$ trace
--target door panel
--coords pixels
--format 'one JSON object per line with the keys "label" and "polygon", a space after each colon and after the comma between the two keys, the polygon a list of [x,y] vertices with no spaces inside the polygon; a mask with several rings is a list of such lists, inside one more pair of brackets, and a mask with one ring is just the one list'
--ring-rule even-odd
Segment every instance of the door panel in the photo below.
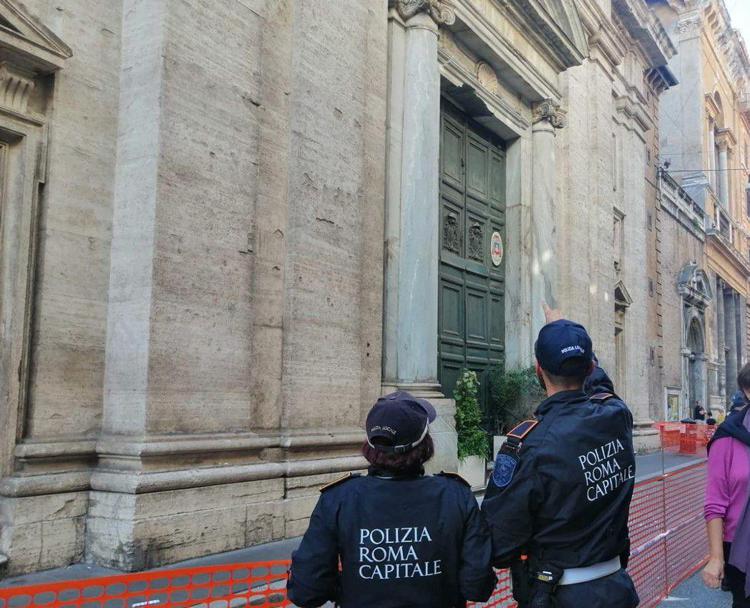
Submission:
{"label": "door panel", "polygon": [[[500,234],[503,244],[505,239],[505,154],[502,142],[465,117],[451,104],[444,102],[441,117],[441,168],[440,197],[441,212],[440,243],[439,336],[439,370],[441,384],[445,395],[452,395],[462,369],[473,369],[484,381],[488,367],[504,364],[504,259],[497,266],[492,257],[493,232]],[[485,400],[486,385],[480,393]]]}

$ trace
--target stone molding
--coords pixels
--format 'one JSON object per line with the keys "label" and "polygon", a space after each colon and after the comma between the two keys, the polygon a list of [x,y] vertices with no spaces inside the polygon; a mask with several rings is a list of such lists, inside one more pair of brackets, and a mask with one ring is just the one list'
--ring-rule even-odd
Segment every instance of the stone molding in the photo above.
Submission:
{"label": "stone molding", "polygon": [[0,46],[5,50],[10,50],[15,62],[25,69],[38,73],[51,73],[63,67],[66,60],[72,56],[72,50],[50,30],[41,24],[24,10],[21,5],[14,0],[0,0],[0,15],[10,26],[0,28]]}
{"label": "stone molding", "polygon": [[565,127],[565,120],[566,112],[553,100],[547,99],[535,104],[532,109],[532,123],[535,124],[545,121],[549,123],[554,129],[559,129]]}
{"label": "stone molding", "polygon": [[479,61],[476,66],[476,76],[479,83],[489,92],[496,95],[499,93],[499,83],[497,75],[491,65],[484,61]]}
{"label": "stone molding", "polygon": [[476,95],[486,106],[495,118],[519,135],[528,129],[530,125],[526,117],[513,107],[500,95],[494,94],[484,88],[479,81],[476,74],[476,70],[470,71],[458,62],[453,60],[453,56],[441,47],[438,52],[441,75],[455,87],[462,89],[468,87],[475,91]]}
{"label": "stone molding", "polygon": [[677,25],[677,31],[680,36],[684,38],[700,35],[703,28],[702,18],[700,14],[695,14],[693,15],[687,16],[680,20]]}
{"label": "stone molding", "polygon": [[362,470],[368,465],[362,456],[348,456],[220,466],[196,467],[187,469],[147,471],[139,470],[109,470],[77,471],[36,475],[17,475],[0,480],[0,496],[19,497],[92,490],[129,494],[136,494],[195,488],[208,486],[274,479],[297,477]]}
{"label": "stone molding", "polygon": [[400,17],[405,21],[407,21],[416,15],[423,12],[427,14],[434,20],[437,25],[452,25],[455,21],[455,13],[452,7],[444,0],[389,0],[389,6],[396,9]]}
{"label": "stone molding", "polygon": [[25,114],[27,110],[29,97],[35,86],[34,77],[33,73],[11,65],[7,61],[0,63],[0,104],[7,108],[20,113]]}
{"label": "stone molding", "polygon": [[683,301],[703,312],[713,299],[713,295],[708,275],[694,260],[685,266],[678,275],[677,280],[677,286],[678,292],[682,297]]}
{"label": "stone molding", "polygon": [[726,128],[722,129],[719,129],[717,135],[716,142],[720,149],[726,149],[730,152],[737,144],[737,140],[730,128]]}
{"label": "stone molding", "polygon": [[[353,428],[337,433],[323,431],[261,435],[253,433],[231,434],[208,437],[197,435],[175,436],[128,437],[106,436],[98,439],[78,438],[67,441],[29,442],[16,445],[14,456],[24,463],[24,473],[16,473],[0,480],[0,496],[25,496],[96,489],[123,492],[146,492],[266,479],[348,471],[362,468],[359,456],[345,455],[317,459],[308,456],[311,450],[320,449],[329,453],[350,454],[358,449],[366,437],[362,430]],[[63,461],[75,465],[71,471],[50,471],[50,464],[57,467]],[[210,461],[217,455],[225,460],[220,465]],[[191,464],[184,464],[184,457],[191,457]],[[204,460],[195,462],[196,457]]]}

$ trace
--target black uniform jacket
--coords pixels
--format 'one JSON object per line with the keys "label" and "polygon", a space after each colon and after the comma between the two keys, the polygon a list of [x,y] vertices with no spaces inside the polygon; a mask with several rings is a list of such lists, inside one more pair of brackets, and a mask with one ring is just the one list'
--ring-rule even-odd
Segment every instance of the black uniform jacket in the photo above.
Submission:
{"label": "black uniform jacket", "polygon": [[326,601],[334,601],[344,608],[463,607],[467,600],[486,601],[496,585],[496,577],[491,567],[491,542],[487,526],[469,486],[461,479],[443,475],[429,476],[387,477],[372,469],[368,476],[355,476],[323,490],[299,549],[293,553],[291,571],[287,588],[289,599],[303,608],[323,605]]}
{"label": "black uniform jacket", "polygon": [[589,566],[621,555],[625,559],[629,550],[627,523],[635,476],[635,460],[632,439],[632,416],[626,405],[616,396],[589,397],[581,391],[566,391],[554,395],[543,402],[536,411],[538,424],[523,440],[514,460],[501,449],[482,507],[493,535],[493,556],[496,567],[507,566],[525,552],[533,569],[549,564],[562,569]]}

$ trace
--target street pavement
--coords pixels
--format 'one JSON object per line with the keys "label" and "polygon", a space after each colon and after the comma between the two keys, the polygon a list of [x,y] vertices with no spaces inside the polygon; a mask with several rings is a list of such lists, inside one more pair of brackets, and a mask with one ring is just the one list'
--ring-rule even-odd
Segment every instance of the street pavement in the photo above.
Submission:
{"label": "street pavement", "polygon": [[730,594],[719,590],[710,589],[703,585],[700,572],[698,572],[674,589],[670,596],[665,599],[659,604],[658,608],[730,608],[732,603]]}

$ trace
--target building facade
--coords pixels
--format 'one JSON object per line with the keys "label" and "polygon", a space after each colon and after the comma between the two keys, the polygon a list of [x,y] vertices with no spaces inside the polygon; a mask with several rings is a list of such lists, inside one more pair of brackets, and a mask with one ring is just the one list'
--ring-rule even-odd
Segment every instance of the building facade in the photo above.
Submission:
{"label": "building facade", "polygon": [[[693,246],[685,247],[666,234],[662,249],[675,251],[674,265],[664,256],[664,289],[673,303],[662,307],[665,326],[680,327],[680,332],[664,332],[666,349],[673,353],[679,348],[682,360],[681,380],[665,368],[664,390],[674,405],[675,393],[680,393],[680,417],[687,415],[698,404],[724,408],[735,391],[737,371],[748,359],[748,280],[750,276],[748,199],[747,190],[749,176],[747,154],[750,137],[745,88],[750,76],[750,62],[745,44],[740,34],[733,27],[723,0],[663,0],[655,9],[678,45],[678,53],[669,64],[681,83],[664,94],[661,107],[661,162],[683,191],[675,196],[673,185],[668,186],[671,200],[690,198],[701,212],[689,221],[705,225],[704,253],[701,257]],[[694,229],[680,232],[679,239],[691,239]],[[693,268],[694,278],[688,281],[688,267]],[[694,286],[699,292],[697,301],[691,290]]]}
{"label": "building facade", "polygon": [[428,0],[379,0],[371,2],[276,0],[68,2],[58,7],[42,0],[0,0],[2,219],[3,419],[0,548],[12,573],[82,561],[132,570],[297,535],[303,531],[320,485],[347,471],[361,469],[362,418],[377,396],[398,386],[433,399],[438,407],[436,468],[456,468],[452,391],[459,370],[529,366],[545,300],[588,326],[603,365],[613,371],[639,425],[639,443],[653,442],[648,378],[653,349],[647,333],[655,293],[642,269],[653,267],[649,246],[659,187],[651,166],[660,94],[676,82],[667,66],[675,48],[644,0]]}

